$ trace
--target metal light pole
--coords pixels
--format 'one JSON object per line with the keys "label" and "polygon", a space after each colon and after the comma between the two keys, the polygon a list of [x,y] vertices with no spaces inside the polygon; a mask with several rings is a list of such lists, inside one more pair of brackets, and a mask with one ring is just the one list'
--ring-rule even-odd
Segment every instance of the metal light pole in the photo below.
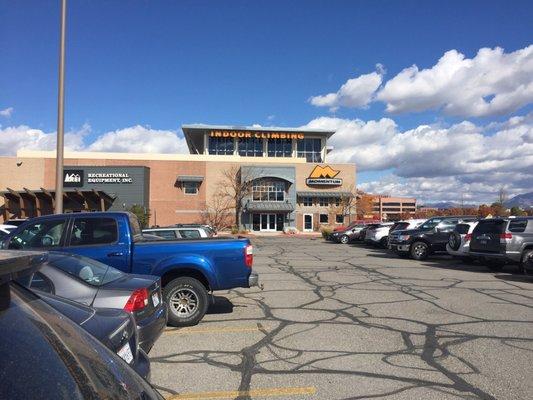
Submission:
{"label": "metal light pole", "polygon": [[63,173],[64,139],[64,86],[65,52],[65,38],[66,16],[66,6],[67,0],[61,0],[60,40],[59,69],[58,109],[57,128],[56,168],[55,202],[55,207],[54,212],[58,214],[63,212]]}

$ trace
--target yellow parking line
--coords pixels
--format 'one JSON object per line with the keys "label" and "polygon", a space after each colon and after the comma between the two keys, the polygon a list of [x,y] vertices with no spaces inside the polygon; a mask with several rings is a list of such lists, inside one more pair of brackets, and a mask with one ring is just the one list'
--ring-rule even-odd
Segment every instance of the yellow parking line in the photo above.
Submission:
{"label": "yellow parking line", "polygon": [[233,333],[248,332],[259,331],[261,327],[255,326],[246,326],[244,327],[231,327],[209,328],[186,328],[167,330],[166,329],[165,334],[176,334],[180,335],[197,334],[204,334],[215,333],[213,334],[222,333]]}
{"label": "yellow parking line", "polygon": [[240,396],[257,397],[270,397],[283,396],[316,394],[316,387],[281,387],[277,388],[255,389],[243,391],[224,391],[204,392],[192,393],[178,394],[167,397],[167,400],[199,400],[222,399],[232,399]]}

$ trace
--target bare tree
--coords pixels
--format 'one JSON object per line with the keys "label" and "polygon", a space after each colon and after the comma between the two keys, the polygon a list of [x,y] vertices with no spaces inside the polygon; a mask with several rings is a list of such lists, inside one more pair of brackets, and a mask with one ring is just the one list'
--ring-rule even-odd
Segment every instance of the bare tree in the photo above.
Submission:
{"label": "bare tree", "polygon": [[504,204],[508,199],[507,192],[505,188],[505,187],[501,186],[498,192],[498,202],[502,207]]}
{"label": "bare tree", "polygon": [[209,202],[206,203],[205,210],[202,211],[200,219],[200,223],[209,225],[214,228],[216,232],[226,229],[232,225],[231,217],[233,214],[233,206],[225,195],[218,190],[212,197]]}
{"label": "bare tree", "polygon": [[349,216],[349,223],[352,213],[356,212],[357,206],[357,196],[353,186],[350,186],[347,192],[340,194],[338,201],[330,206],[330,213],[338,215]]}
{"label": "bare tree", "polygon": [[[254,177],[251,172],[242,172],[242,168],[237,165],[233,165],[222,172],[222,179],[219,184],[218,191],[223,199],[227,200],[234,210],[236,227],[241,228],[241,217],[245,199],[251,194]],[[246,171],[251,171],[247,169]]]}

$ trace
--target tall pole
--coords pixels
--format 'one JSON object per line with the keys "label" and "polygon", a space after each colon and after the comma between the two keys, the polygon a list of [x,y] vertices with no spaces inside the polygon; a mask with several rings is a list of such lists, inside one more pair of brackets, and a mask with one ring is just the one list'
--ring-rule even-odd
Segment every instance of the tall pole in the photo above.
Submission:
{"label": "tall pole", "polygon": [[60,40],[59,69],[58,107],[57,128],[56,170],[55,201],[55,213],[58,214],[63,212],[63,170],[64,146],[64,87],[65,53],[65,39],[66,17],[66,6],[67,0],[61,0]]}

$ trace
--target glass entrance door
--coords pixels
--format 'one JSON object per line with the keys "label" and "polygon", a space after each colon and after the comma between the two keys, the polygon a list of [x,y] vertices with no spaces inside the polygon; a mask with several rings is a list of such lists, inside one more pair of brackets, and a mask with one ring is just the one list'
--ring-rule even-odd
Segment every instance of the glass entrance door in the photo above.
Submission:
{"label": "glass entrance door", "polygon": [[282,231],[284,224],[284,218],[283,214],[264,213],[260,214],[253,214],[253,230],[256,231],[269,232]]}
{"label": "glass entrance door", "polygon": [[313,215],[311,214],[304,214],[304,222],[303,231],[308,232],[314,231],[313,230]]}

